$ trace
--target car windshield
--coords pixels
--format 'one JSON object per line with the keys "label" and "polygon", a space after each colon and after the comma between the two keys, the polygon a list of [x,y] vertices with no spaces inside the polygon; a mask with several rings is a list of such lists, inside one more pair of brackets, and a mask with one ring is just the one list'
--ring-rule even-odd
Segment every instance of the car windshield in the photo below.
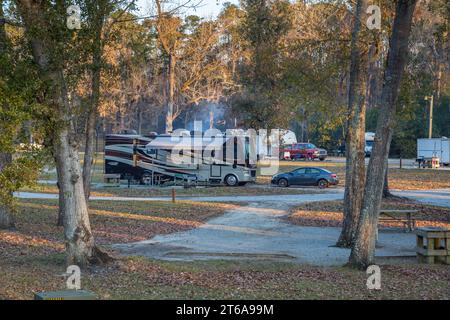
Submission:
{"label": "car windshield", "polygon": [[374,143],[373,141],[366,141],[366,146],[371,147],[373,147]]}
{"label": "car windshield", "polygon": [[300,144],[296,146],[298,147],[296,148],[301,149],[316,149],[316,146],[312,144]]}

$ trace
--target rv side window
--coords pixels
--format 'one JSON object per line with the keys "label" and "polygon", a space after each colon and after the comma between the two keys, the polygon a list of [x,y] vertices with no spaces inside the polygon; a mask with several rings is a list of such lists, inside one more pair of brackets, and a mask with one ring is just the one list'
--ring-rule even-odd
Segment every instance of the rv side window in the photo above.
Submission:
{"label": "rv side window", "polygon": [[147,154],[149,155],[156,156],[157,154],[157,149],[151,148],[147,148]]}

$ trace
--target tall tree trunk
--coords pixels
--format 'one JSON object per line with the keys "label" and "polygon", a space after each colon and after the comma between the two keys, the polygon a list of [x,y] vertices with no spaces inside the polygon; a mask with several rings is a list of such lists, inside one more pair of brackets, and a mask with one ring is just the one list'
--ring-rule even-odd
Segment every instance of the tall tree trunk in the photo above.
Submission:
{"label": "tall tree trunk", "polygon": [[86,122],[85,145],[85,150],[83,168],[83,179],[84,191],[86,199],[89,199],[91,188],[92,172],[95,156],[95,140],[96,126],[100,101],[101,78],[103,46],[102,45],[102,35],[104,14],[100,13],[94,17],[97,21],[95,23],[93,53],[92,78],[90,103],[88,111],[88,117]]}
{"label": "tall tree trunk", "polygon": [[47,102],[49,107],[54,107],[55,119],[58,119],[59,126],[55,128],[53,141],[58,177],[58,183],[63,206],[62,210],[66,251],[68,264],[73,264],[84,266],[92,262],[106,261],[107,257],[96,248],[90,226],[87,203],[85,198],[77,145],[75,137],[75,126],[67,91],[62,61],[50,59],[53,55],[52,50],[57,47],[55,40],[48,37],[53,28],[48,20],[48,10],[54,10],[47,1],[16,0],[21,15],[25,25],[25,32],[31,44],[33,58],[40,70],[40,77],[48,86]]}
{"label": "tall tree trunk", "polygon": [[390,191],[389,184],[389,166],[387,162],[386,167],[386,171],[384,180],[383,191],[383,198],[387,198],[392,197],[392,195]]}
{"label": "tall tree trunk", "polygon": [[395,119],[396,105],[401,81],[408,54],[408,43],[410,34],[413,15],[417,0],[398,0],[396,7],[396,11],[385,73],[381,101],[380,113],[378,121],[376,136],[371,159],[369,164],[366,188],[365,189],[363,206],[361,212],[355,242],[349,260],[350,265],[356,268],[363,269],[374,263],[376,237],[384,182],[386,171],[389,151],[393,133],[393,128]]}
{"label": "tall tree trunk", "polygon": [[67,262],[69,265],[74,264],[84,266],[88,264],[94,256],[94,240],[90,226],[87,206],[83,186],[77,146],[66,127],[57,132],[57,139],[55,142],[55,151],[58,169],[58,180],[64,206],[62,209],[64,232],[66,242]]}
{"label": "tall tree trunk", "polygon": [[[3,8],[3,0],[0,0],[0,57],[6,53],[7,47],[7,36],[5,28],[5,24]],[[0,204],[0,229],[6,229],[14,227],[13,215],[11,215],[10,208],[6,205]],[[12,154],[0,152],[0,172],[7,166],[12,163]]]}
{"label": "tall tree trunk", "polygon": [[173,131],[174,110],[174,106],[175,84],[175,74],[176,58],[174,54],[171,54],[169,60],[169,88],[168,103],[167,107],[166,124],[166,133],[172,133]]}
{"label": "tall tree trunk", "polygon": [[[63,190],[60,186],[59,180],[58,182],[57,180],[57,185],[59,193],[59,200],[58,215],[57,226],[59,227],[63,227],[64,225],[64,210],[65,212],[64,206],[65,206]],[[62,173],[60,173],[60,167],[56,165],[57,177],[61,176]],[[57,163],[57,159],[55,156],[55,163]]]}
{"label": "tall tree trunk", "polygon": [[344,199],[344,215],[343,226],[337,246],[349,248],[352,246],[357,227],[358,220],[362,202],[365,179],[365,154],[364,150],[365,142],[365,115],[366,111],[365,94],[365,74],[361,71],[367,67],[367,52],[361,39],[361,30],[367,6],[367,0],[358,0],[356,4],[354,24],[352,33],[350,77],[348,107],[348,120],[346,142],[346,183]]}
{"label": "tall tree trunk", "polygon": [[[8,205],[2,204],[0,202],[0,229],[7,229],[14,228],[15,225],[13,216],[10,209]],[[12,158],[11,154],[7,153],[0,153],[0,172],[7,166],[12,163]]]}
{"label": "tall tree trunk", "polygon": [[3,8],[3,0],[0,0],[0,55],[4,54],[6,52],[7,46],[7,38],[6,29],[5,30],[6,23]]}
{"label": "tall tree trunk", "polygon": [[96,110],[90,110],[88,116],[86,127],[85,146],[84,150],[83,175],[83,183],[84,191],[86,199],[89,199],[91,191],[92,172],[95,156],[95,135],[96,131],[95,128],[97,120],[97,107]]}
{"label": "tall tree trunk", "polygon": [[12,229],[16,226],[15,225],[14,219],[11,213],[9,208],[7,206],[3,205],[0,204],[0,229]]}

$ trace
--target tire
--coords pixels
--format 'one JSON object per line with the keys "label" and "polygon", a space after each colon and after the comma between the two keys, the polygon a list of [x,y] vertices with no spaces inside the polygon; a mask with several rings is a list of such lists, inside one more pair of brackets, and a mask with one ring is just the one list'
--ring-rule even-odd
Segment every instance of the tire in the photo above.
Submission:
{"label": "tire", "polygon": [[285,188],[289,187],[289,183],[287,179],[283,178],[278,181],[278,186],[284,188]]}
{"label": "tire", "polygon": [[147,186],[152,184],[152,174],[148,172],[144,172],[141,176],[140,181],[141,185],[147,185]]}
{"label": "tire", "polygon": [[235,175],[231,174],[229,175],[227,175],[224,180],[225,184],[230,187],[234,187],[239,185],[239,181],[238,179]]}
{"label": "tire", "polygon": [[326,158],[320,158],[318,159],[322,162],[326,160]]}
{"label": "tire", "polygon": [[321,189],[325,189],[329,187],[329,182],[327,180],[323,179],[322,179],[318,181],[318,187]]}

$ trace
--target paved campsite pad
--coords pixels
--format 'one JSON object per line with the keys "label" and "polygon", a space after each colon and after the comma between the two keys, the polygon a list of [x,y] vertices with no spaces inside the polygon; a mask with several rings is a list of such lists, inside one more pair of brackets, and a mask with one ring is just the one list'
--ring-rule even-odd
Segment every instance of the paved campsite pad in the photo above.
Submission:
{"label": "paved campsite pad", "polygon": [[[283,219],[288,213],[290,207],[307,202],[338,200],[342,199],[342,193],[330,193],[315,195],[280,196],[278,200],[271,197],[263,201],[253,202],[246,206],[229,211],[222,216],[211,220],[197,229],[167,235],[157,236],[150,240],[131,244],[121,244],[112,246],[125,255],[144,256],[157,259],[175,261],[185,261],[219,259],[242,259],[288,261],[312,265],[329,266],[336,266],[345,264],[348,260],[349,250],[333,247],[340,234],[340,228],[299,227],[288,223]],[[415,256],[415,235],[403,233],[381,232],[376,255],[380,257],[390,257]]]}

